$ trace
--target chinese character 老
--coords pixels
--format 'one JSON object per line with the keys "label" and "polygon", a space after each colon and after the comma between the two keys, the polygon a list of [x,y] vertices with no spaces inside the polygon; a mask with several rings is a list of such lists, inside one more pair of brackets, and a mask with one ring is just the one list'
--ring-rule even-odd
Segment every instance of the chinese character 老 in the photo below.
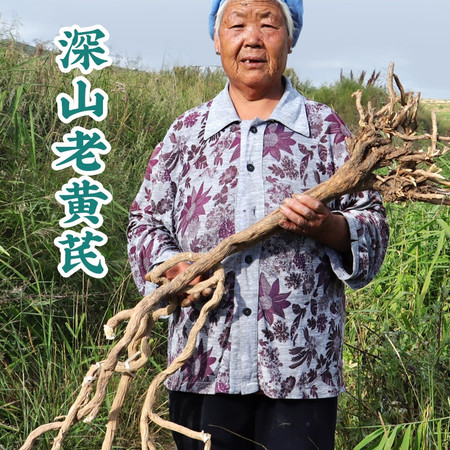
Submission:
{"label": "chinese character \u8001", "polygon": [[82,127],[74,127],[71,131],[63,136],[63,142],[59,142],[52,144],[52,150],[59,158],[52,162],[52,168],[55,170],[60,170],[71,166],[77,173],[84,175],[94,175],[103,172],[105,165],[101,159],[99,154],[107,154],[112,148],[102,132],[95,128],[90,131]]}

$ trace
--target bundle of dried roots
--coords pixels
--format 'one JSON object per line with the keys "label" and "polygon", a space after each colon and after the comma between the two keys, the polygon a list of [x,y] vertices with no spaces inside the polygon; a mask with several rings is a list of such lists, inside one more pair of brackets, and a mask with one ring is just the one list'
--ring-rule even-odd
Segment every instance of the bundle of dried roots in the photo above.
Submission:
{"label": "bundle of dried roots", "polygon": [[[180,356],[173,361],[169,368],[157,375],[150,385],[143,406],[140,422],[142,449],[155,449],[149,433],[149,421],[153,421],[162,426],[205,442],[205,450],[211,447],[210,435],[202,432],[197,432],[164,420],[153,412],[156,391],[168,376],[178,370],[194,351],[197,335],[210,311],[217,306],[223,293],[224,272],[220,262],[226,257],[252,246],[278,231],[278,224],[282,216],[278,209],[247,229],[224,240],[210,252],[202,255],[194,254],[182,254],[160,266],[146,278],[162,286],[143,298],[133,309],[116,314],[105,326],[107,338],[114,339],[114,331],[122,322],[129,321],[123,336],[110,351],[106,359],[92,366],[86,374],[77,398],[64,419],[40,426],[29,435],[21,450],[30,449],[37,437],[48,431],[59,430],[53,445],[54,450],[61,448],[64,439],[70,428],[79,421],[91,422],[96,416],[106,396],[108,384],[115,371],[121,373],[121,380],[110,411],[107,429],[102,449],[111,449],[118,422],[120,412],[135,372],[146,364],[150,356],[149,340],[153,325],[160,316],[170,314],[176,309],[175,302],[171,302],[168,307],[156,309],[161,302],[171,298],[180,292],[201,292],[207,287],[214,287],[214,295],[205,305],[189,337],[187,346]],[[450,181],[441,175],[437,166],[439,159],[447,153],[450,138],[438,136],[436,119],[433,114],[433,129],[431,134],[417,134],[417,117],[420,95],[406,93],[390,65],[388,77],[389,102],[377,112],[369,103],[365,108],[361,103],[362,92],[354,93],[360,118],[359,129],[355,135],[346,141],[351,158],[329,179],[306,193],[326,203],[345,194],[371,189],[380,191],[385,201],[419,201],[437,204],[450,205]],[[194,262],[189,268],[170,282],[161,278],[161,274],[181,260]],[[213,271],[213,276],[192,288],[187,285],[197,276]]]}

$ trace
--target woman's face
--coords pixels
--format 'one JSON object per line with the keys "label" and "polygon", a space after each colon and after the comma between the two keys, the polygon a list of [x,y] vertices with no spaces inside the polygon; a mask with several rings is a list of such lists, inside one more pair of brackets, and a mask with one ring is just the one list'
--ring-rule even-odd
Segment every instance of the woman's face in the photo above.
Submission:
{"label": "woman's face", "polygon": [[273,0],[231,0],[226,7],[221,24],[215,38],[215,46],[220,53],[223,67],[230,81],[231,86],[240,90],[250,89],[264,94],[281,83],[281,77],[286,67],[287,57],[290,50],[291,44],[283,14],[277,3]]}

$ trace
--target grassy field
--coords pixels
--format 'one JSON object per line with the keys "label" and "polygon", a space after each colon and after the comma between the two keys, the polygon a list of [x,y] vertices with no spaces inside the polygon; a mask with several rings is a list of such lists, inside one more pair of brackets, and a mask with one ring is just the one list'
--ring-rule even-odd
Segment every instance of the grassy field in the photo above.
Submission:
{"label": "grassy field", "polygon": [[[105,278],[98,280],[77,273],[65,280],[57,273],[59,254],[52,240],[63,232],[58,223],[64,212],[53,196],[74,173],[68,170],[57,172],[50,169],[54,157],[50,146],[76,125],[92,127],[92,122],[80,119],[69,125],[62,124],[57,118],[55,97],[62,92],[71,92],[74,75],[59,72],[52,56],[46,54],[26,55],[12,44],[2,44],[0,51],[0,368],[0,449],[17,450],[31,430],[67,412],[89,366],[103,358],[112,345],[103,338],[103,323],[116,312],[134,305],[140,298],[132,281],[126,254],[127,212],[141,182],[149,156],[175,117],[189,108],[213,97],[223,86],[225,79],[221,72],[203,72],[197,69],[180,67],[169,71],[150,73],[111,67],[88,77],[93,86],[103,89],[111,97],[108,118],[96,126],[102,130],[113,148],[105,158],[106,170],[96,178],[113,194],[113,202],[103,207],[104,224],[101,229],[110,239],[102,249],[110,272]],[[345,375],[348,391],[340,398],[337,449],[444,449],[450,440],[448,371],[449,367],[450,208],[419,204],[387,204],[392,237],[385,264],[377,278],[363,290],[348,293],[348,312],[345,347]],[[165,364],[166,329],[163,322],[158,324],[151,341],[154,352],[149,364],[137,374],[123,412],[114,449],[140,449],[138,421],[143,395],[151,379]],[[352,79],[342,79],[331,86],[315,88],[294,78],[295,86],[309,97],[332,104],[354,130],[359,120],[350,94],[358,88],[364,89],[364,99],[379,105],[387,96],[383,86],[366,86]],[[70,432],[64,448],[87,450],[100,447],[117,379],[115,377],[99,417],[91,424],[79,423]],[[160,449],[168,449],[171,441],[168,433],[153,426],[152,430]],[[49,434],[39,440],[38,449],[50,448],[53,436]],[[158,407],[162,414],[167,414],[166,396],[162,391]],[[450,176],[449,158],[440,161],[445,173]],[[426,130],[430,123],[425,119],[420,125]]]}
{"label": "grassy field", "polygon": [[432,111],[435,111],[437,120],[438,121],[440,134],[444,136],[450,136],[450,100],[436,100],[422,99],[421,103],[424,114],[430,115]]}

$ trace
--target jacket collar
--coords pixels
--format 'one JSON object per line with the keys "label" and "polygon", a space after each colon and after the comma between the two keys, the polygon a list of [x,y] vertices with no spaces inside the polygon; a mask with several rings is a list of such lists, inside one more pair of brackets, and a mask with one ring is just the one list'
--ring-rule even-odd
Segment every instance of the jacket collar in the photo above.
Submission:
{"label": "jacket collar", "polygon": [[[284,77],[286,86],[284,94],[270,116],[267,121],[275,121],[281,123],[288,128],[307,137],[310,137],[310,128],[305,103],[305,98],[294,89],[291,82],[288,78]],[[208,139],[232,123],[241,122],[229,94],[229,82],[227,82],[225,88],[213,99],[206,124],[204,138]]]}

